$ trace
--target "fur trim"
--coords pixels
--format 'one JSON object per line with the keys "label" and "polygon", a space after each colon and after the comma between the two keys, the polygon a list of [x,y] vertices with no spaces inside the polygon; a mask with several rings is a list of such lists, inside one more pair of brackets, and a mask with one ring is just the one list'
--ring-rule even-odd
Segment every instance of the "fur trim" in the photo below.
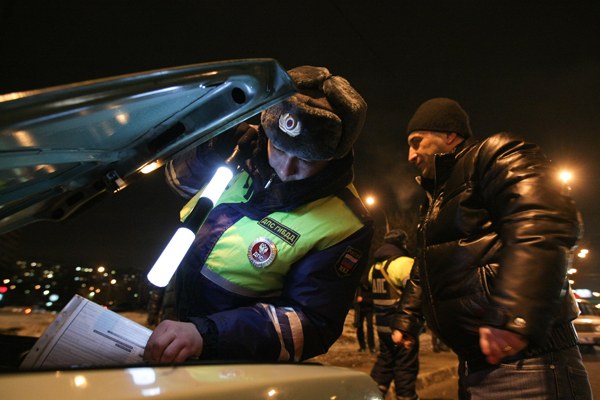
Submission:
{"label": "fur trim", "polygon": [[261,123],[266,134],[275,146],[300,158],[308,160],[324,160],[341,158],[349,152],[360,133],[365,122],[367,105],[363,98],[354,90],[346,79],[331,75],[328,69],[322,67],[302,66],[288,71],[298,89],[298,93],[262,113]]}

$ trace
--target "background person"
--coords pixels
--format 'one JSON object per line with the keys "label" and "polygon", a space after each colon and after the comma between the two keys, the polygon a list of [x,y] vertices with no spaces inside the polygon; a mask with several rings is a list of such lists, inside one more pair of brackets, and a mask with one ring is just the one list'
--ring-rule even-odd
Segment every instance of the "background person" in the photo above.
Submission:
{"label": "background person", "polygon": [[390,323],[398,305],[404,287],[409,277],[414,261],[409,255],[407,247],[407,233],[400,229],[392,229],[384,235],[384,243],[374,252],[374,263],[369,271],[369,280],[371,287],[376,323],[380,346],[376,361],[369,375],[376,381],[381,392],[386,395],[393,380],[397,400],[413,400],[418,399],[416,391],[416,382],[419,370],[419,341],[415,340],[411,346],[398,346],[392,341]]}
{"label": "background person", "polygon": [[556,172],[538,146],[506,132],[495,134],[482,141],[473,139],[467,113],[455,100],[437,97],[422,104],[408,123],[409,159],[421,172],[420,183],[428,195],[422,208],[418,234],[418,257],[402,299],[401,311],[392,321],[396,343],[411,342],[421,330],[424,316],[432,331],[459,356],[459,385],[461,399],[575,399],[592,398],[589,382],[577,345],[577,338],[571,322],[578,314],[576,302],[567,279],[567,268],[581,232],[579,215],[571,199],[563,193]]}
{"label": "background person", "polygon": [[298,88],[298,93],[262,113],[259,129],[243,124],[231,135],[223,135],[173,160],[166,168],[168,183],[181,195],[189,197],[197,195],[216,167],[228,157],[237,143],[242,155],[241,172],[234,178],[198,232],[194,244],[178,270],[174,281],[179,321],[164,320],[156,327],[147,345],[144,358],[155,363],[181,362],[189,358],[285,361],[300,361],[326,352],[340,335],[359,280],[365,269],[373,230],[369,217],[353,185],[353,145],[364,124],[367,105],[346,79],[331,74],[325,67],[302,66],[288,71]]}
{"label": "background person", "polygon": [[[354,324],[356,329],[357,340],[359,344],[358,352],[365,352],[368,343],[369,352],[374,353],[376,352],[375,342],[373,322],[373,302],[369,283],[367,279],[367,274],[365,274],[362,279],[356,293],[354,312],[355,312]],[[366,339],[365,336],[365,329],[366,331]]]}

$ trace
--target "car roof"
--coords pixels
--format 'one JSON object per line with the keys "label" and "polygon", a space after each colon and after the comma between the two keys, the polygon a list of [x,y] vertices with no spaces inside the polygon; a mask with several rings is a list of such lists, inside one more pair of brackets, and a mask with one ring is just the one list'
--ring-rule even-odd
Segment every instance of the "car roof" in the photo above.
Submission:
{"label": "car roof", "polygon": [[39,220],[62,220],[99,195],[118,191],[140,176],[143,168],[153,164],[160,165],[173,156],[210,139],[294,93],[296,87],[283,68],[274,59],[246,59],[182,66],[95,80],[38,90],[0,95],[0,234]]}

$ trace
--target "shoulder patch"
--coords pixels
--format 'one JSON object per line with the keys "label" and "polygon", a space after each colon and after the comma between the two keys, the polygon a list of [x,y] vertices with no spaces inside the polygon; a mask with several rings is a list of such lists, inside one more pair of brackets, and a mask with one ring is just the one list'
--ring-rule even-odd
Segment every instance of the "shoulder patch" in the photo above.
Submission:
{"label": "shoulder patch", "polygon": [[258,222],[259,225],[270,232],[278,237],[291,246],[293,246],[300,237],[299,233],[269,217],[265,217]]}
{"label": "shoulder patch", "polygon": [[335,268],[338,275],[342,277],[350,275],[356,267],[362,256],[362,252],[352,247],[348,247],[344,253],[340,258],[336,264]]}

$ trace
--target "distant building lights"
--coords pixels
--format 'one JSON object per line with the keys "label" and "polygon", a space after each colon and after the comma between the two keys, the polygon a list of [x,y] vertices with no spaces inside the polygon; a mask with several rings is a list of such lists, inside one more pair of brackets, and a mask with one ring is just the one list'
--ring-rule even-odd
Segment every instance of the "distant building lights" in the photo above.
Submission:
{"label": "distant building lights", "polygon": [[6,284],[10,283],[10,279],[5,279],[4,278],[3,283]]}
{"label": "distant building lights", "polygon": [[44,290],[43,293],[43,295],[47,295],[46,296],[50,293],[49,290]]}
{"label": "distant building lights", "polygon": [[117,282],[117,280],[115,279],[113,279],[109,282],[113,285],[115,285]]}
{"label": "distant building lights", "polygon": [[53,302],[55,302],[59,300],[60,296],[57,294],[52,294],[49,296],[49,300]]}
{"label": "distant building lights", "polygon": [[567,275],[568,273],[569,275],[577,273],[577,269],[575,268],[571,268],[567,271]]}
{"label": "distant building lights", "polygon": [[580,258],[584,258],[588,255],[589,251],[588,249],[580,249],[577,255]]}
{"label": "distant building lights", "polygon": [[101,266],[97,268],[97,270],[100,274],[101,273],[105,272],[105,267]]}

